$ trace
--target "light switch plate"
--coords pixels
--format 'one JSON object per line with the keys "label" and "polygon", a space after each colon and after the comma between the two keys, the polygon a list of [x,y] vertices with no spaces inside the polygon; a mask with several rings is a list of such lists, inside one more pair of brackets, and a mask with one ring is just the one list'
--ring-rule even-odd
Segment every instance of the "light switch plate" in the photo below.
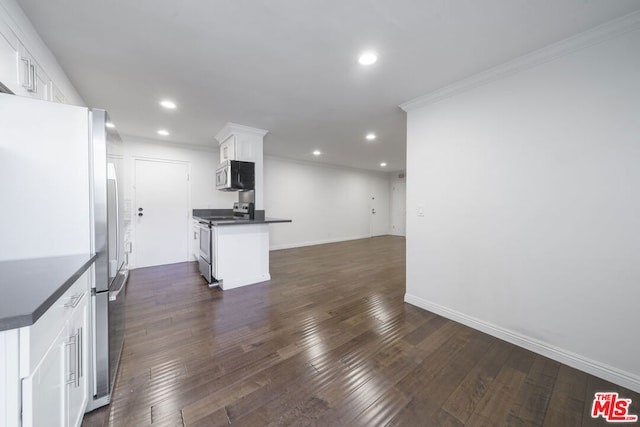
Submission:
{"label": "light switch plate", "polygon": [[421,217],[424,217],[425,213],[425,209],[424,205],[418,205],[417,208],[417,215]]}

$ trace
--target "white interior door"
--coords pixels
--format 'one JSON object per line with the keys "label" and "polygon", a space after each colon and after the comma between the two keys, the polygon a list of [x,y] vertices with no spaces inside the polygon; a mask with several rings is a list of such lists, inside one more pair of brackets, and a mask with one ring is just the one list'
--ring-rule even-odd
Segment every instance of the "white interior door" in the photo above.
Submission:
{"label": "white interior door", "polygon": [[392,183],[391,194],[391,235],[405,236],[406,234],[405,227],[406,229],[406,182],[402,181],[396,181]]}
{"label": "white interior door", "polygon": [[389,181],[386,179],[372,179],[371,186],[371,197],[370,220],[370,233],[371,237],[389,234]]}
{"label": "white interior door", "polygon": [[135,245],[133,249],[136,267],[142,267],[188,261],[189,247],[189,230],[190,226],[189,199],[188,164],[184,163],[135,159],[135,205],[133,214],[135,225]]}

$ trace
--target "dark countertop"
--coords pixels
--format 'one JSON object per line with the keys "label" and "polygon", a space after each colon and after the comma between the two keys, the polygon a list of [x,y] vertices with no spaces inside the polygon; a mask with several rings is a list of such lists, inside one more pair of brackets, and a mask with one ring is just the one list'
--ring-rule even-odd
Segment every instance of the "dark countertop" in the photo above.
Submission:
{"label": "dark countertop", "polygon": [[250,219],[210,219],[206,217],[202,217],[194,216],[193,218],[199,221],[209,222],[208,223],[213,226],[245,225],[262,224],[281,223],[285,223],[292,222],[292,219],[267,218],[248,220]]}
{"label": "dark countertop", "polygon": [[98,255],[83,254],[77,255],[9,261],[0,261],[0,331],[33,325],[73,284],[94,262]]}

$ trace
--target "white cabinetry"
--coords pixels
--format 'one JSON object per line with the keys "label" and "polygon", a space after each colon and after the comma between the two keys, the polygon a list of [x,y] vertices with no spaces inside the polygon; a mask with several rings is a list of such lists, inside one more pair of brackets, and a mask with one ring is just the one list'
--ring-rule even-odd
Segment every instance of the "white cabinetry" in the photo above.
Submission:
{"label": "white cabinetry", "polygon": [[16,376],[3,378],[0,388],[19,393],[22,403],[22,411],[11,411],[8,403],[5,409],[6,419],[0,419],[7,427],[12,426],[32,427],[41,426],[80,426],[87,403],[88,395],[88,363],[87,354],[88,306],[90,298],[90,280],[93,269],[89,269],[31,326],[0,332],[0,344],[5,369],[17,372]]}
{"label": "white cabinetry", "polygon": [[227,225],[213,227],[212,237],[214,246],[214,253],[213,266],[214,276],[219,282],[222,289],[226,290],[270,280],[269,267],[269,232],[267,224],[252,224],[250,225]]}
{"label": "white cabinetry", "polygon": [[259,210],[264,209],[263,198],[263,139],[267,132],[266,130],[241,125],[233,123],[228,123],[216,134],[215,138],[220,144],[220,161],[233,160],[253,162],[255,165],[255,208]]}
{"label": "white cabinetry", "polygon": [[198,261],[199,257],[199,240],[200,226],[199,221],[194,219],[192,222],[192,231],[191,248],[192,256],[193,260]]}
{"label": "white cabinetry", "polygon": [[221,162],[228,160],[234,160],[255,162],[256,158],[252,140],[248,140],[240,135],[229,135],[220,145],[220,158]]}
{"label": "white cabinetry", "polygon": [[87,405],[88,395],[88,386],[87,375],[88,361],[87,357],[88,351],[87,329],[88,323],[88,307],[89,295],[87,294],[78,305],[69,320],[67,326],[66,363],[65,392],[66,400],[65,404],[66,414],[66,425],[71,426],[80,426]]}
{"label": "white cabinetry", "polygon": [[53,425],[65,426],[65,389],[64,378],[66,335],[63,328],[55,338],[51,346],[33,372],[27,377],[22,380],[22,393],[23,407],[22,426]]}
{"label": "white cabinetry", "polygon": [[20,43],[19,50],[19,57],[18,66],[19,82],[22,88],[15,94],[25,96],[51,101],[50,90],[50,80],[45,73],[36,60],[24,46]]}
{"label": "white cabinetry", "polygon": [[0,82],[16,95],[26,96],[49,101],[68,102],[66,97],[51,80],[43,68],[32,54],[0,16]]}
{"label": "white cabinetry", "polygon": [[220,162],[223,162],[227,160],[236,160],[236,138],[233,134],[225,140],[220,144]]}
{"label": "white cabinetry", "polygon": [[10,90],[15,93],[19,92],[21,89],[19,82],[18,60],[19,54],[19,44],[18,39],[12,31],[0,20],[0,82]]}

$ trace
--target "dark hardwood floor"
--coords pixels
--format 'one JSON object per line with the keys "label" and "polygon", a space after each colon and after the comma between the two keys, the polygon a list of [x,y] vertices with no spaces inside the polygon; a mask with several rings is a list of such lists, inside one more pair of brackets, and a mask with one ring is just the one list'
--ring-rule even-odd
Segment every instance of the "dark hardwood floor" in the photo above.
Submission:
{"label": "dark hardwood floor", "polygon": [[121,366],[111,405],[86,415],[83,426],[143,426],[152,424],[166,426],[267,426],[300,425],[329,426],[554,426],[607,425],[606,421],[589,417],[595,391],[616,391],[633,401],[630,413],[640,414],[640,395],[403,302],[405,287],[405,238],[387,236],[376,238],[271,252],[271,282],[227,291],[207,288],[194,262],[133,270],[130,275],[127,303],[126,339]]}

